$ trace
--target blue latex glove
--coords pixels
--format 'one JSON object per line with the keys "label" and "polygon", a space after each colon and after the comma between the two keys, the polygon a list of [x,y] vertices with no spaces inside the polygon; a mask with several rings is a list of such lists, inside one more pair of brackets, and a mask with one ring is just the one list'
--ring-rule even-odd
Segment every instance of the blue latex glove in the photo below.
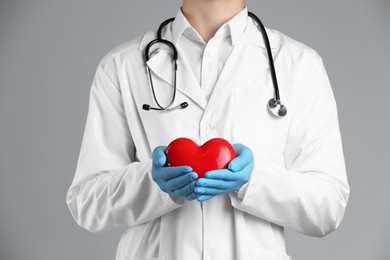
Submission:
{"label": "blue latex glove", "polygon": [[197,180],[196,185],[197,187],[193,190],[198,194],[197,199],[199,201],[204,201],[210,199],[216,195],[227,193],[239,190],[243,185],[249,181],[253,168],[254,163],[252,151],[249,148],[242,144],[234,144],[233,147],[236,153],[237,157],[232,160],[228,165],[227,169],[217,170],[210,171],[205,174],[205,178],[201,178]]}
{"label": "blue latex glove", "polygon": [[161,190],[173,196],[180,197],[188,200],[192,200],[196,199],[197,195],[194,190],[198,176],[189,166],[171,167],[164,167],[166,160],[165,149],[166,151],[167,146],[159,146],[154,149],[152,158],[153,160],[152,172],[152,176],[153,180],[157,183]]}

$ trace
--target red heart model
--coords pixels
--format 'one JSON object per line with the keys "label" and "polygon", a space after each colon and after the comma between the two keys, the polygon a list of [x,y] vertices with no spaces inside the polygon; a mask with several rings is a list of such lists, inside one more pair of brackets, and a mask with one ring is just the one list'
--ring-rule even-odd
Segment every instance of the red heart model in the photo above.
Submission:
{"label": "red heart model", "polygon": [[203,178],[205,173],[210,170],[223,169],[227,167],[229,162],[236,157],[235,151],[231,144],[224,139],[220,138],[215,138],[208,141],[200,147],[190,139],[186,138],[178,138],[171,142],[168,146],[165,152],[166,153],[167,161],[166,166],[189,166],[197,173],[199,178]]}

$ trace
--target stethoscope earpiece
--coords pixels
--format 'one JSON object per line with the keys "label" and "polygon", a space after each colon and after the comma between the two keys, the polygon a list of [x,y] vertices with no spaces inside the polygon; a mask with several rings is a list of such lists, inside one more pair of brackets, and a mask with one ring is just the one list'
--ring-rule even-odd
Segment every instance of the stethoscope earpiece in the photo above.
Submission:
{"label": "stethoscope earpiece", "polygon": [[188,103],[186,102],[184,102],[180,104],[180,108],[183,108],[181,109],[188,107]]}
{"label": "stethoscope earpiece", "polygon": [[159,107],[161,108],[151,107],[151,106],[147,104],[143,104],[142,108],[147,111],[152,110],[166,111],[170,111],[178,109],[183,109],[187,107],[188,107],[188,103],[186,102],[184,102],[179,105],[174,107],[165,108]]}
{"label": "stethoscope earpiece", "polygon": [[287,110],[285,106],[282,104],[280,100],[276,100],[275,98],[271,98],[268,102],[268,107],[272,114],[278,117],[282,117],[286,115],[287,114]]}

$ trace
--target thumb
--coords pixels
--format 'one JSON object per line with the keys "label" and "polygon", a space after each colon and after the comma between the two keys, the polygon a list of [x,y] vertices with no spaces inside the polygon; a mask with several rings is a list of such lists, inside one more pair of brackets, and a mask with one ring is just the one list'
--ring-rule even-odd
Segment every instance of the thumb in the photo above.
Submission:
{"label": "thumb", "polygon": [[253,156],[251,151],[249,148],[242,144],[235,144],[233,146],[236,152],[237,156],[237,157],[232,160],[228,165],[228,169],[234,172],[240,171],[248,165],[253,161]]}
{"label": "thumb", "polygon": [[165,152],[167,146],[159,146],[155,148],[153,152],[153,162],[157,167],[161,167],[165,165],[166,161],[166,157]]}

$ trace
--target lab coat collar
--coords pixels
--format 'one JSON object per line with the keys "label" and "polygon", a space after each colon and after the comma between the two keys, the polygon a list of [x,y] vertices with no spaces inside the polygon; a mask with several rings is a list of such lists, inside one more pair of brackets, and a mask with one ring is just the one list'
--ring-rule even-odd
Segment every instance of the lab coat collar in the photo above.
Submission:
{"label": "lab coat collar", "polygon": [[192,28],[192,27],[182,12],[182,9],[180,8],[175,17],[175,19],[172,23],[172,43],[176,46],[179,39],[183,33],[187,28]]}
{"label": "lab coat collar", "polygon": [[247,7],[244,8],[244,9],[237,14],[230,20],[226,23],[229,25],[231,36],[231,40],[233,47],[237,41],[237,40],[239,37],[244,31],[247,25],[247,21],[248,13]]}
{"label": "lab coat collar", "polygon": [[[249,40],[257,46],[265,48],[265,45],[261,34],[255,23],[247,14],[248,12],[246,8],[237,15],[241,15],[246,12],[247,20],[246,25],[244,29],[243,29],[248,36]],[[181,24],[180,19],[186,18],[181,14],[180,16],[181,9],[173,22],[171,27],[167,26],[166,30],[163,30],[163,38],[170,41],[176,45],[178,39],[182,34],[185,28],[181,26],[181,29],[174,29],[175,23]],[[266,31],[271,45],[271,49],[279,48],[280,42],[280,37],[278,33],[266,27]],[[157,29],[156,31],[151,31],[145,34],[140,43],[138,48],[140,51],[144,51],[147,44],[156,38]],[[237,29],[233,29],[232,34],[235,41],[240,37],[241,33],[237,33],[241,30]]]}
{"label": "lab coat collar", "polygon": [[[253,19],[248,16],[248,18],[247,16],[248,22],[247,26],[245,30],[247,36],[252,43],[259,47],[265,48],[265,43],[257,25]],[[270,29],[269,30],[266,26],[266,32],[270,43],[271,49],[275,49],[279,48],[280,42],[280,38],[277,33]]]}
{"label": "lab coat collar", "polygon": [[[248,11],[246,7],[238,13],[223,25],[219,28],[214,37],[218,37],[219,35],[224,36],[226,33],[226,27],[228,27],[228,35],[230,39],[233,47],[240,35],[246,27],[248,21],[247,16],[248,18]],[[186,30],[191,29],[196,33],[201,40],[201,38],[194,28],[193,28],[184,15],[181,7],[176,16],[174,21],[172,23],[172,42],[176,47],[180,38]]]}

